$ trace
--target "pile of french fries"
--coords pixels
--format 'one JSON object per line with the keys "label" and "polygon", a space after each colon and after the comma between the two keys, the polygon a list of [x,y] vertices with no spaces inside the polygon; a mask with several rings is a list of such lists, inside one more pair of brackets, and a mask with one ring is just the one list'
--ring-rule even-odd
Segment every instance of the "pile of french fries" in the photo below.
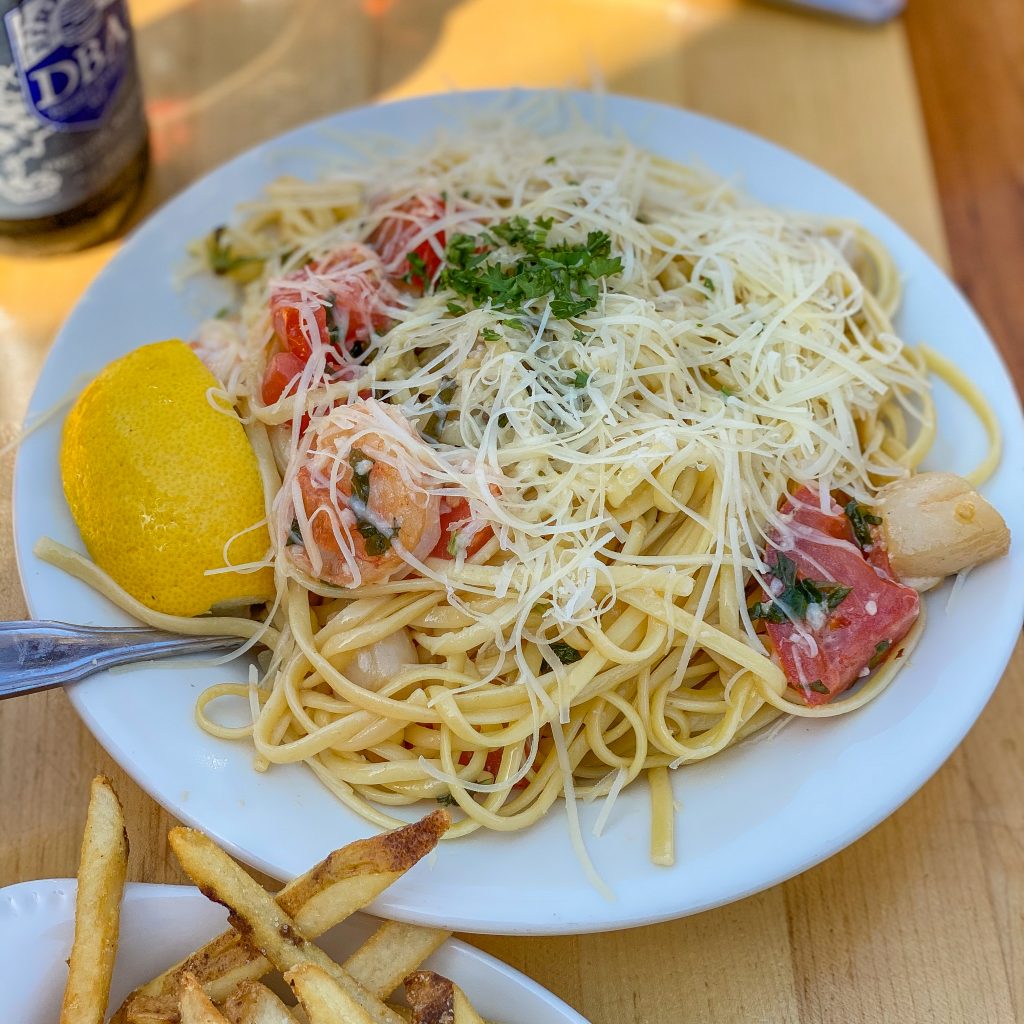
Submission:
{"label": "pile of french fries", "polygon": [[[184,871],[207,897],[227,907],[232,928],[130,994],[111,1019],[110,1024],[410,1024],[484,1024],[461,989],[448,979],[419,967],[451,934],[441,930],[387,921],[341,965],[332,960],[312,941],[374,899],[435,847],[451,821],[442,809],[405,828],[352,843],[336,851],[272,896],[223,850],[202,833],[183,827],[172,829],[168,840]],[[121,905],[128,858],[128,840],[121,806],[107,778],[93,779],[79,871],[74,934],[60,1024],[104,1024],[117,948]],[[259,980],[274,971],[281,973],[298,1003],[291,1007]],[[404,984],[405,1005],[388,1002]]]}

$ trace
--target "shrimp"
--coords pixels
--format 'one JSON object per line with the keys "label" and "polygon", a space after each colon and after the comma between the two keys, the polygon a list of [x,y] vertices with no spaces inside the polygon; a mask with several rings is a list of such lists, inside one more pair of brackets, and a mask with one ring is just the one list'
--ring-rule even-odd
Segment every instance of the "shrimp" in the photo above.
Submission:
{"label": "shrimp", "polygon": [[299,569],[330,584],[348,588],[402,577],[413,569],[407,555],[421,561],[430,555],[441,534],[441,495],[428,489],[426,469],[433,454],[398,409],[368,398],[337,408],[317,426],[309,448],[297,454],[293,471],[287,474],[279,528],[291,541],[286,549],[290,559]]}

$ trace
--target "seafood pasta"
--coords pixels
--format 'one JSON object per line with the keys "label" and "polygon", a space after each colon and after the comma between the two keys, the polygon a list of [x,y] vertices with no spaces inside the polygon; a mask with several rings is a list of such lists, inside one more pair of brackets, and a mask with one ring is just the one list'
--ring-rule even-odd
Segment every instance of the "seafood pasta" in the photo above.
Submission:
{"label": "seafood pasta", "polygon": [[[888,687],[925,625],[919,590],[1004,550],[1009,538],[998,514],[973,490],[999,459],[995,421],[971,386],[934,353],[905,345],[892,328],[900,280],[887,252],[858,226],[765,208],[709,174],[678,166],[582,126],[548,137],[517,122],[480,126],[464,136],[364,158],[317,183],[281,179],[195,248],[195,269],[236,283],[234,304],[201,327],[193,346],[223,385],[209,400],[244,423],[262,473],[272,550],[242,572],[273,566],[277,593],[255,634],[250,619],[180,620],[191,632],[238,623],[239,634],[266,642],[249,685],[216,685],[200,698],[197,720],[213,735],[252,737],[259,767],[304,760],[344,803],[383,828],[399,822],[392,809],[429,798],[453,806],[452,834],[528,828],[562,798],[582,854],[575,799],[606,797],[599,827],[621,789],[644,775],[652,792],[652,857],[672,862],[671,768],[712,757],[778,719],[851,713]],[[927,371],[941,372],[976,405],[991,435],[991,454],[968,482],[948,474],[915,474],[936,431]],[[220,725],[211,702],[229,694],[250,702],[252,723],[240,729]]]}

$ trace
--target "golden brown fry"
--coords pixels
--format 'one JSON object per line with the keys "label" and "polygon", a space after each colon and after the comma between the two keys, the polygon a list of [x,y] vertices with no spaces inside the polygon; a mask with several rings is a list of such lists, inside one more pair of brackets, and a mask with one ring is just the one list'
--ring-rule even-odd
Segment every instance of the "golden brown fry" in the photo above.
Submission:
{"label": "golden brown fry", "polygon": [[192,973],[184,972],[180,979],[179,1010],[181,1024],[228,1024],[209,999]]}
{"label": "golden brown fry", "polygon": [[[302,933],[314,939],[367,904],[433,849],[450,824],[448,813],[439,810],[412,824],[392,832],[357,841],[339,849],[285,887],[276,897],[279,905],[295,919]],[[270,963],[247,945],[234,931],[226,932],[130,995],[110,1024],[170,1024],[177,1019],[177,974],[184,969],[193,972],[213,1000],[224,1001],[241,982],[259,979],[271,969]]]}
{"label": "golden brown fry", "polygon": [[81,850],[76,901],[75,930],[59,1024],[102,1024],[105,1016],[118,939],[121,901],[127,866],[128,842],[121,805],[108,780],[100,775],[92,780],[90,798]]}
{"label": "golden brown fry", "polygon": [[265,986],[257,982],[247,982],[240,986],[222,1006],[223,1014],[231,1024],[295,1024],[295,1020],[285,1004],[271,991]]}
{"label": "golden brown fry", "polygon": [[380,998],[386,998],[400,985],[405,977],[413,972],[450,937],[451,932],[438,929],[385,921],[370,938],[344,962],[343,966],[362,986]]}
{"label": "golden brown fry", "polygon": [[284,978],[291,986],[307,1015],[310,1024],[373,1024],[373,1019],[359,1003],[328,973],[319,967],[311,964],[304,964],[287,973]]}
{"label": "golden brown fry", "polygon": [[412,1024],[485,1024],[477,1013],[462,990],[450,980],[431,971],[418,971],[405,979],[405,989],[406,997],[413,1011]]}
{"label": "golden brown fry", "polygon": [[228,907],[230,923],[246,941],[257,949],[283,974],[306,963],[318,966],[342,985],[357,1004],[365,1010],[373,1024],[401,1024],[401,1019],[304,936],[297,924],[264,889],[208,837],[192,829],[177,827],[169,835],[170,844],[184,870],[206,896]]}

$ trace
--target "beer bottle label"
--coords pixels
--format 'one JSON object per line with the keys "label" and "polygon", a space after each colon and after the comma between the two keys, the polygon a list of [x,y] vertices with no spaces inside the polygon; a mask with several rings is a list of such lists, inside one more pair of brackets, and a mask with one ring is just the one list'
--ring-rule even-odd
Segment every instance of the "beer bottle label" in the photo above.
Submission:
{"label": "beer bottle label", "polygon": [[146,129],[136,69],[131,28],[125,0],[23,0],[4,15],[0,43],[0,219],[28,219],[49,216],[74,207],[111,182],[136,155],[143,142]]}

